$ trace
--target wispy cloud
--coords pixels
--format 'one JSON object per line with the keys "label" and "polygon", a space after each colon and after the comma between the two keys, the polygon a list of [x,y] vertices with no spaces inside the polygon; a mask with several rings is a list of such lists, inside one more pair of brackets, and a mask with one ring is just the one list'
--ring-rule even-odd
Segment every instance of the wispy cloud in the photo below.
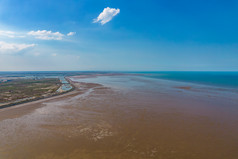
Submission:
{"label": "wispy cloud", "polygon": [[68,36],[72,36],[76,34],[76,32],[70,32],[66,35]]}
{"label": "wispy cloud", "polygon": [[15,38],[23,38],[26,36],[24,34],[12,31],[0,30],[0,37]]}
{"label": "wispy cloud", "polygon": [[26,38],[30,36],[32,36],[34,38],[42,40],[62,40],[66,35],[68,36],[72,36],[76,34],[76,32],[69,32],[69,33],[65,35],[62,33],[58,32],[54,32],[45,30],[41,30],[25,32],[18,32],[10,31],[0,30],[0,39],[1,37],[8,38]]}
{"label": "wispy cloud", "polygon": [[9,43],[2,41],[0,41],[0,53],[2,54],[6,54],[18,52],[28,48],[33,47],[36,45],[34,44],[21,44],[13,43]]}
{"label": "wispy cloud", "polygon": [[65,34],[63,34],[59,32],[55,32],[44,30],[40,30],[36,31],[31,31],[26,34],[34,36],[36,39],[47,40],[62,40],[64,35]]}
{"label": "wispy cloud", "polygon": [[0,30],[0,36],[9,37],[10,38],[14,38],[15,36],[15,32],[11,31],[6,31]]}
{"label": "wispy cloud", "polygon": [[102,11],[96,19],[95,18],[93,22],[96,23],[101,23],[103,25],[107,23],[112,20],[113,17],[120,13],[120,9],[111,8],[107,7],[108,8],[104,8],[103,13]]}

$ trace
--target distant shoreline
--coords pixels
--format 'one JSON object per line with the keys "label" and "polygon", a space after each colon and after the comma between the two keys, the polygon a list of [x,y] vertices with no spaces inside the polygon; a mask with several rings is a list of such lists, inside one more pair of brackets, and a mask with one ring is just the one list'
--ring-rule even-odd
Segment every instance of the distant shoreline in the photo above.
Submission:
{"label": "distant shoreline", "polygon": [[[16,106],[22,104],[24,104],[40,100],[45,99],[51,98],[54,97],[68,93],[74,90],[75,90],[75,86],[73,85],[71,80],[70,80],[66,77],[64,77],[67,82],[69,82],[69,83],[72,87],[70,90],[57,93],[44,97],[40,97],[32,99],[20,101],[18,102],[13,102],[8,104],[4,104],[0,106],[0,109],[3,109]],[[64,84],[62,84],[59,88],[63,85]]]}

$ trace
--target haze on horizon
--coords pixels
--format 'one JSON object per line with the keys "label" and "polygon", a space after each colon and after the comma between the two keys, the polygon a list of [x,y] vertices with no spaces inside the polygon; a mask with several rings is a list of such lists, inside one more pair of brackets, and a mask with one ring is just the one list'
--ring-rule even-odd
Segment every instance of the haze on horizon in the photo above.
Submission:
{"label": "haze on horizon", "polygon": [[234,0],[227,1],[223,0],[211,0],[207,1],[203,0],[196,1],[182,0],[180,1],[166,0],[133,0],[129,1],[123,0],[74,0],[70,1],[60,0],[24,0],[20,1],[16,0],[0,0],[0,71],[78,71],[89,70],[142,71],[146,70],[157,71],[165,71],[169,70],[180,71],[238,71],[238,1]]}

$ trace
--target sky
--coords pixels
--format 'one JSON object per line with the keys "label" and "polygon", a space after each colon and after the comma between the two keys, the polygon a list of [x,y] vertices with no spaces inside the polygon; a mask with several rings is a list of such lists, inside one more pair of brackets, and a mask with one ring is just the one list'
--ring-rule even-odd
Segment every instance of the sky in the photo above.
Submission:
{"label": "sky", "polygon": [[151,0],[59,0],[0,0],[0,71],[238,71],[238,0],[233,0]]}

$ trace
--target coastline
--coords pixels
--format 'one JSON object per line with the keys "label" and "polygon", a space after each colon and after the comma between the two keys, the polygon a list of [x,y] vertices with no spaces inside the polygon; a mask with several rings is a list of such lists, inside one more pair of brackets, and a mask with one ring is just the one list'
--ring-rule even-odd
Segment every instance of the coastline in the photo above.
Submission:
{"label": "coastline", "polygon": [[[66,81],[68,81],[72,88],[70,90],[66,91],[64,91],[56,93],[56,92],[50,95],[46,96],[39,97],[32,99],[28,99],[17,102],[15,101],[5,104],[0,105],[0,110],[3,109],[16,106],[19,105],[27,103],[31,103],[32,102],[41,100],[51,98],[53,97],[62,95],[70,92],[74,90],[75,88],[75,87],[72,82],[71,80],[70,80],[66,77],[64,77]],[[61,87],[62,87],[63,83],[62,83],[57,90]]]}
{"label": "coastline", "polygon": [[71,98],[69,97],[81,95],[85,93],[87,89],[93,87],[97,86],[101,86],[103,85],[91,83],[75,82],[70,79],[70,77],[65,77],[66,80],[71,84],[72,88],[71,90],[57,94],[53,96],[43,98],[16,104],[14,105],[7,106],[1,109],[0,107],[0,121],[6,119],[19,117],[32,112],[39,108],[44,107],[44,104],[42,103],[46,102],[58,100],[66,98]]}

